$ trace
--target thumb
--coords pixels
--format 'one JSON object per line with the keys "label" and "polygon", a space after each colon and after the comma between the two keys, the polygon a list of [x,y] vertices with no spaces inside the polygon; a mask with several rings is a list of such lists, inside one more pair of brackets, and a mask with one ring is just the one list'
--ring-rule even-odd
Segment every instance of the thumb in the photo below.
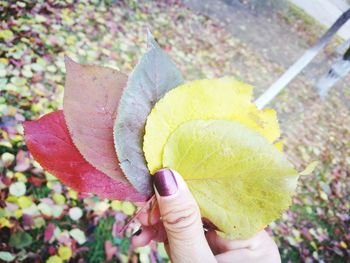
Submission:
{"label": "thumb", "polygon": [[199,208],[196,202],[183,179],[178,173],[173,170],[165,168],[156,172],[154,176],[154,183],[156,195],[160,211],[161,218],[163,222],[166,231],[169,244],[170,253],[170,257],[173,262],[216,262],[213,254],[211,251],[204,234]]}

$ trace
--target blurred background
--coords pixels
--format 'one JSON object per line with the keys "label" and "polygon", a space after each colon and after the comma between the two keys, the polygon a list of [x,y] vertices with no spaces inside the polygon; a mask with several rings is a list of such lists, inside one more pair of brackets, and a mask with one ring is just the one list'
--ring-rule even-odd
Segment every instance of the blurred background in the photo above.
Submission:
{"label": "blurred background", "polygon": [[[0,262],[168,262],[163,244],[153,243],[146,247],[135,249],[130,245],[130,231],[119,235],[119,230],[135,211],[135,207],[127,202],[102,200],[94,196],[80,194],[64,186],[32,159],[23,141],[22,121],[33,119],[62,107],[65,72],[63,56],[67,55],[82,63],[92,63],[117,68],[129,73],[146,48],[146,29],[150,28],[156,38],[182,71],[186,80],[227,76],[234,76],[255,86],[255,99],[261,94],[311,46],[350,5],[349,1],[341,0],[192,0],[180,1],[92,0],[6,1],[0,0],[0,191]],[[283,262],[350,262],[350,83],[349,74],[337,81],[321,100],[315,86],[343,56],[350,44],[350,22],[348,22],[326,47],[270,105],[278,111],[288,158],[301,170],[314,159],[321,162],[313,174],[302,177],[291,208],[268,228],[278,244]]]}

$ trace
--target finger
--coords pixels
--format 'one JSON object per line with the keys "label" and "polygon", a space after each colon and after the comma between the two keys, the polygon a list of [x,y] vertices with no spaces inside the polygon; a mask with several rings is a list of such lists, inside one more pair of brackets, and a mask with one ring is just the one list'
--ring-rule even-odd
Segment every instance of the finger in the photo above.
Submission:
{"label": "finger", "polygon": [[255,252],[253,252],[248,249],[242,248],[244,249],[239,249],[226,252],[215,256],[216,259],[218,263],[231,263],[233,262],[238,263],[255,262],[264,263],[258,259],[255,259],[254,261],[254,256],[251,254]]}
{"label": "finger", "polygon": [[226,247],[226,244],[222,244],[222,241],[219,239],[217,234],[216,231],[207,231],[205,234],[207,241],[214,255],[216,255],[228,251]]}
{"label": "finger", "polygon": [[140,247],[148,245],[152,239],[153,239],[156,234],[154,227],[149,227],[145,226],[144,228],[143,226],[141,233],[132,237],[132,245],[135,247]]}
{"label": "finger", "polygon": [[252,262],[267,263],[281,263],[281,259],[279,253],[274,250],[278,248],[276,247],[272,247],[268,245],[263,248],[262,248],[254,250],[246,248],[239,249],[233,250],[217,255],[216,254],[216,258],[217,262],[222,263],[227,263],[231,262],[240,263]]}
{"label": "finger", "polygon": [[141,224],[145,226],[156,225],[160,220],[160,214],[159,209],[157,204],[154,208],[155,209],[149,210],[141,211],[140,215],[137,218]]}
{"label": "finger", "polygon": [[179,174],[169,169],[160,169],[154,176],[154,182],[156,195],[162,220],[166,231],[171,253],[171,257],[174,262],[215,262],[215,259],[205,238],[200,214],[198,206],[188,188],[185,182]]}
{"label": "finger", "polygon": [[253,244],[251,239],[245,240],[231,240],[223,238],[218,235],[216,231],[207,231],[206,236],[207,240],[210,247],[214,253],[215,254],[223,253],[232,250],[242,249],[244,248],[251,249]]}
{"label": "finger", "polygon": [[164,242],[167,238],[166,232],[162,222],[161,222],[156,225],[157,231],[157,232],[153,238],[154,241],[160,242]]}

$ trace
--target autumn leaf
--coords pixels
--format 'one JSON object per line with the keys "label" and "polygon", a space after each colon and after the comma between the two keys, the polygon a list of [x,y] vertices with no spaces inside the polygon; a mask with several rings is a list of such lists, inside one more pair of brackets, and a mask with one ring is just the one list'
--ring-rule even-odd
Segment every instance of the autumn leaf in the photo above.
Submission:
{"label": "autumn leaf", "polygon": [[0,259],[4,261],[5,262],[13,262],[16,257],[16,256],[6,251],[0,251]]}
{"label": "autumn leaf", "polygon": [[114,129],[115,146],[121,167],[128,179],[139,192],[149,196],[153,193],[153,188],[151,184],[151,178],[146,165],[142,147],[144,132],[144,128],[147,117],[155,103],[167,92],[173,88],[181,84],[183,81],[181,74],[169,57],[164,53],[149,33],[148,40],[149,49],[143,56],[130,75],[128,80],[127,87],[124,91],[118,107],[117,118]]}
{"label": "autumn leaf", "polygon": [[145,201],[145,197],[140,194],[127,182],[117,180],[109,177],[96,169],[85,160],[74,145],[70,137],[65,123],[64,116],[62,111],[56,111],[48,114],[36,121],[30,121],[24,122],[25,138],[26,144],[34,158],[42,165],[42,167],[54,175],[66,185],[80,192],[91,192],[103,198],[136,201]]}
{"label": "autumn leaf", "polygon": [[66,57],[65,62],[67,74],[66,79],[64,95],[64,116],[73,141],[79,151],[88,162],[98,170],[109,176],[127,184],[127,180],[124,176],[120,168],[113,142],[113,126],[115,121],[117,106],[123,89],[126,85],[127,80],[127,76],[118,71],[104,67],[89,65],[81,65]]}
{"label": "autumn leaf", "polygon": [[198,80],[184,84],[170,91],[157,103],[148,117],[145,129],[144,143],[143,147],[149,170],[152,174],[157,170],[162,168],[162,155],[164,146],[170,135],[178,126],[187,121],[194,120],[204,120],[217,119],[238,121],[246,126],[255,130],[272,142],[280,137],[279,126],[275,111],[271,109],[267,109],[259,111],[251,101],[252,93],[252,87],[233,78],[220,78],[216,79]]}
{"label": "autumn leaf", "polygon": [[31,235],[25,232],[16,232],[11,235],[9,242],[10,245],[18,249],[22,249],[31,245],[33,241],[33,239]]}
{"label": "autumn leaf", "polygon": [[252,101],[252,87],[232,78],[223,78],[219,79],[197,80],[180,86],[168,92],[154,107],[147,120],[144,141],[144,151],[148,166],[151,174],[162,167],[168,167],[177,170],[187,182],[200,207],[203,216],[209,219],[227,236],[233,238],[247,238],[254,234],[278,217],[288,206],[296,186],[298,175],[291,164],[286,160],[281,152],[281,142],[277,141],[280,135],[278,122],[275,111],[270,109],[258,110]]}
{"label": "autumn leaf", "polygon": [[195,120],[186,122],[178,127],[170,137],[165,146],[163,157],[163,166],[174,169],[180,173],[186,181],[200,208],[202,216],[209,219],[226,237],[244,239],[249,238],[281,215],[284,210],[290,205],[292,196],[297,185],[298,173],[279,150],[274,147],[271,143],[258,132],[235,121],[221,120]]}

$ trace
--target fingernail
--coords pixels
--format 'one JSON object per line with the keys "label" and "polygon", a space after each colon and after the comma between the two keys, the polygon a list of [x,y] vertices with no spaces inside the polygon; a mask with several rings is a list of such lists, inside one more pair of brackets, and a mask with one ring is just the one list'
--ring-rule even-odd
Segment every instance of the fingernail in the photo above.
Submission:
{"label": "fingernail", "polygon": [[154,184],[158,192],[161,196],[168,196],[172,195],[176,193],[178,189],[178,186],[175,178],[173,172],[169,169],[167,168],[163,168],[165,169],[158,170],[154,175]]}
{"label": "fingernail", "polygon": [[132,234],[132,236],[138,236],[142,233],[142,229],[141,228],[137,230],[137,231]]}

